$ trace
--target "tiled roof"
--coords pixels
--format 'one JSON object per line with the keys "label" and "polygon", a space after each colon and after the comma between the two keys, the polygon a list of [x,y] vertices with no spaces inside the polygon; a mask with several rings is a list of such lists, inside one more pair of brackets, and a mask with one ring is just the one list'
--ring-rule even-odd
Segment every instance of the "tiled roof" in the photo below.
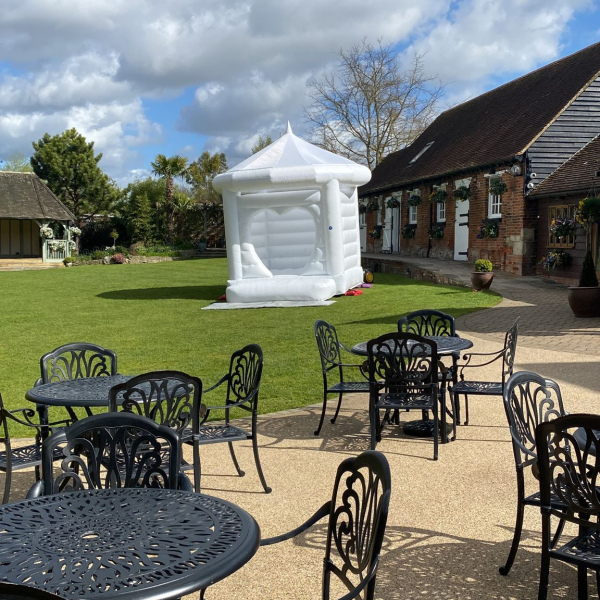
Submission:
{"label": "tiled roof", "polygon": [[0,172],[0,219],[29,219],[66,221],[75,220],[75,217],[43,182],[34,173]]}
{"label": "tiled roof", "polygon": [[[479,167],[505,163],[525,151],[555,118],[593,81],[600,71],[600,42],[574,54],[559,60],[442,113],[410,146],[389,155],[375,168],[371,181],[358,189],[361,196],[420,181],[437,178]],[[429,144],[431,144],[424,154],[410,166],[409,162]]]}
{"label": "tiled roof", "polygon": [[581,149],[555,171],[530,193],[529,197],[535,197],[552,195],[581,193],[593,195],[600,195],[600,176],[596,175],[600,172],[600,134]]}

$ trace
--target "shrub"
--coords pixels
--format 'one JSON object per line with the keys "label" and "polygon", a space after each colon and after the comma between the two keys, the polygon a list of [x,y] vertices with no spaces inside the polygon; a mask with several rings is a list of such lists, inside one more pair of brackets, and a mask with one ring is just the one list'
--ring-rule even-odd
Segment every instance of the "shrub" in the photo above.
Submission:
{"label": "shrub", "polygon": [[486,259],[479,259],[474,262],[475,271],[478,272],[491,272],[493,268],[493,266],[492,262]]}
{"label": "shrub", "polygon": [[125,256],[121,253],[115,253],[111,258],[111,262],[115,264],[125,264],[127,260]]}
{"label": "shrub", "polygon": [[110,254],[106,251],[102,250],[95,250],[91,252],[90,257],[93,260],[100,260],[109,255]]}
{"label": "shrub", "polygon": [[63,263],[66,265],[67,264],[73,263],[77,261],[77,258],[73,256],[69,256],[63,259]]}
{"label": "shrub", "polygon": [[579,281],[579,287],[595,287],[599,285],[597,277],[594,263],[592,253],[590,250],[588,250],[583,263]]}

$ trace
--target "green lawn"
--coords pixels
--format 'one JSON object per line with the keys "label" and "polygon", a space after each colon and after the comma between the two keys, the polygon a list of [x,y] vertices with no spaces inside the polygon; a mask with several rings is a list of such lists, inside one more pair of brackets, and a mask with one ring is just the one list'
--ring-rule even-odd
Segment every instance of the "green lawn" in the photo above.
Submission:
{"label": "green lawn", "polygon": [[160,369],[177,369],[199,376],[206,387],[213,384],[226,370],[231,352],[250,342],[261,344],[265,359],[260,405],[261,412],[277,411],[320,401],[322,390],[319,361],[313,331],[314,320],[321,318],[335,325],[341,341],[350,345],[396,329],[397,318],[419,308],[435,308],[456,316],[496,304],[501,297],[490,293],[474,293],[466,288],[421,283],[400,276],[377,274],[373,289],[365,289],[362,296],[340,297],[329,307],[200,311],[225,292],[227,273],[226,259],[213,259],[136,265],[83,266],[64,269],[0,273],[0,307],[2,318],[2,344],[0,350],[0,391],[9,408],[28,405],[23,396],[39,375],[39,359],[42,354],[62,344],[77,341],[94,342],[117,352],[120,373],[133,374]]}

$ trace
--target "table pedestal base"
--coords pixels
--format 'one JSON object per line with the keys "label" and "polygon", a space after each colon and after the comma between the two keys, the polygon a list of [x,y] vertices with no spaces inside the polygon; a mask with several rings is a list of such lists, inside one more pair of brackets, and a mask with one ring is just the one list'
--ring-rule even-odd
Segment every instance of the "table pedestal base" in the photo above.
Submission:
{"label": "table pedestal base", "polygon": [[[403,424],[403,432],[407,435],[415,437],[433,437],[434,433],[434,420],[425,420],[421,419],[407,422]],[[446,428],[449,437],[453,431],[452,425],[447,423]],[[439,424],[441,428],[441,422]]]}

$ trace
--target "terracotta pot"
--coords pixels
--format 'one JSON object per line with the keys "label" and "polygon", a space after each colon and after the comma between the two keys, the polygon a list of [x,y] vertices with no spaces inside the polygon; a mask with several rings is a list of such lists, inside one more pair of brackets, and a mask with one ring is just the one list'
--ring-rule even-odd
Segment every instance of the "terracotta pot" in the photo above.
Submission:
{"label": "terracotta pot", "polygon": [[593,287],[568,287],[568,299],[571,309],[576,317],[587,318],[600,317],[600,285]]}
{"label": "terracotta pot", "polygon": [[493,280],[494,274],[491,272],[471,272],[471,280],[472,286],[475,291],[480,291],[489,288]]}

